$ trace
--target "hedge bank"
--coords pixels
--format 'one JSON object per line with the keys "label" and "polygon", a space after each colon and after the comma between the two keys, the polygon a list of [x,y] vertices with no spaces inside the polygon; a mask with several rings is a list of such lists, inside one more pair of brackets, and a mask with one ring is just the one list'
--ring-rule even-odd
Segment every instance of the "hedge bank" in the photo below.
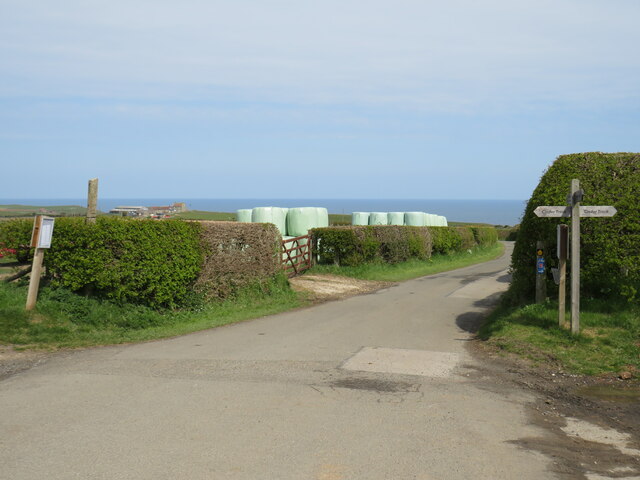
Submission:
{"label": "hedge bank", "polygon": [[536,241],[544,241],[547,266],[547,291],[553,295],[558,291],[549,272],[551,267],[557,267],[556,236],[556,226],[560,223],[570,224],[570,218],[537,218],[533,211],[539,205],[566,205],[572,179],[579,179],[584,193],[583,205],[614,205],[618,212],[613,218],[581,218],[581,290],[584,295],[596,297],[622,297],[635,302],[639,301],[640,277],[640,194],[640,153],[605,153],[593,152],[560,156],[545,172],[527,204],[519,230],[512,259],[513,280],[508,297],[512,303],[530,303],[535,298],[535,279]]}
{"label": "hedge bank", "polygon": [[281,236],[276,226],[269,223],[201,222],[201,235],[204,254],[204,260],[195,286],[196,290],[202,293],[208,298],[222,299],[232,296],[245,287],[267,282],[282,274],[280,250],[281,246]]}

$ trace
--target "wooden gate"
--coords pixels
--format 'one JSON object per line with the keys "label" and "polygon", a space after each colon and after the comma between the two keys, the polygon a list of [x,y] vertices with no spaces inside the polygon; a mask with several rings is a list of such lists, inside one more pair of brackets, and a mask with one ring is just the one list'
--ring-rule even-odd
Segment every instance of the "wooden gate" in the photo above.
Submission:
{"label": "wooden gate", "polygon": [[311,242],[311,235],[305,235],[288,239],[282,241],[282,261],[285,272],[289,277],[295,276],[312,267]]}

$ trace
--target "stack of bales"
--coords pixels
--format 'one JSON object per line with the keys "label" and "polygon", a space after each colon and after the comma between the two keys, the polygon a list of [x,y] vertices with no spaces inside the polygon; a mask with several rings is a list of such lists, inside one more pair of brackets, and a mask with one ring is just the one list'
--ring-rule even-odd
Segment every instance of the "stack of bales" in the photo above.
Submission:
{"label": "stack of bales", "polygon": [[438,215],[421,212],[352,212],[352,225],[395,225],[418,226],[448,226],[446,217]]}
{"label": "stack of bales", "polygon": [[252,209],[243,209],[237,210],[236,217],[238,222],[271,223],[275,225],[285,239],[303,235],[307,235],[308,231],[313,228],[326,227],[329,225],[328,209],[321,207],[300,207],[296,208],[266,207],[257,207]]}

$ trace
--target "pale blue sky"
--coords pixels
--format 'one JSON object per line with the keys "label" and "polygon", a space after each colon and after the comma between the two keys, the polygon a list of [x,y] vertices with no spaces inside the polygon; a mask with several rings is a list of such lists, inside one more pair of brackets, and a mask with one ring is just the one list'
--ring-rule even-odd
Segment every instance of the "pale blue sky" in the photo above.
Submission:
{"label": "pale blue sky", "polygon": [[0,0],[0,157],[2,161],[0,198],[65,198],[85,196],[87,179],[98,176],[102,197],[399,198],[444,198],[527,199],[545,168],[560,154],[585,151],[640,151],[640,2],[636,0],[507,1],[345,0],[304,1],[122,0]]}

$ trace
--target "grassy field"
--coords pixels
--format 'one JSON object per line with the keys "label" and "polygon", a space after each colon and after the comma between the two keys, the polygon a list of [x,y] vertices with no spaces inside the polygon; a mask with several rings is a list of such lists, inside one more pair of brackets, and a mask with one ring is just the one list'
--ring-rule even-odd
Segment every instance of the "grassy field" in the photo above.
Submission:
{"label": "grassy field", "polygon": [[550,365],[567,372],[582,374],[593,375],[624,371],[636,372],[636,377],[640,366],[640,307],[621,302],[587,299],[582,301],[581,310],[581,331],[579,335],[572,335],[569,329],[558,327],[558,303],[535,304],[517,308],[502,307],[492,313],[479,333],[480,337],[504,352],[511,352],[526,358],[536,364]]}
{"label": "grassy field", "polygon": [[175,336],[290,310],[305,304],[305,298],[292,291],[283,280],[261,288],[254,287],[241,292],[236,298],[222,302],[206,304],[182,311],[159,311],[146,307],[129,304],[119,305],[111,302],[80,296],[65,290],[41,288],[36,311],[27,313],[24,309],[27,290],[26,285],[17,285],[0,282],[0,343],[13,344],[16,348],[51,349],[80,347],[137,342]]}
{"label": "grassy field", "polygon": [[470,254],[466,251],[450,255],[433,255],[429,261],[413,260],[396,264],[379,263],[362,265],[354,267],[327,265],[320,265],[314,266],[309,273],[325,273],[362,279],[382,281],[401,281],[451,270],[495,259],[502,255],[504,251],[504,245],[499,243],[490,247],[475,247]]}
{"label": "grassy field", "polygon": [[11,218],[22,217],[31,217],[35,215],[64,216],[81,216],[86,215],[86,207],[76,206],[71,205],[67,206],[40,206],[18,205],[0,205],[0,217],[7,217]]}
{"label": "grassy field", "polygon": [[235,221],[236,217],[235,213],[217,212],[202,211],[195,210],[174,214],[174,218],[179,218],[187,220],[200,220],[223,221]]}

